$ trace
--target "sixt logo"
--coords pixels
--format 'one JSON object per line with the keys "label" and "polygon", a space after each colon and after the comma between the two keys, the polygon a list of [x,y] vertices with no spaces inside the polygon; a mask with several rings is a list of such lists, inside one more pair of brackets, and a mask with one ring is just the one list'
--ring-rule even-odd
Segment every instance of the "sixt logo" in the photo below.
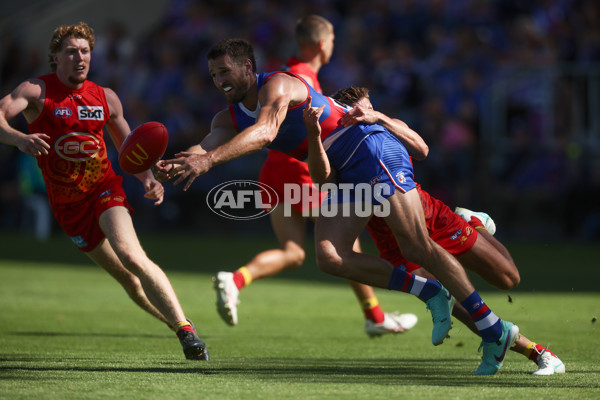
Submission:
{"label": "sixt logo", "polygon": [[[269,214],[275,207],[271,208],[270,204],[277,204],[279,199],[277,194],[270,186],[256,181],[248,180],[235,180],[222,183],[211,189],[207,196],[207,204],[214,213],[225,218],[237,220],[250,220],[259,218]],[[263,203],[263,195],[267,203]]]}
{"label": "sixt logo", "polygon": [[78,106],[77,108],[78,112],[78,116],[79,120],[104,120],[104,110],[102,106]]}
{"label": "sixt logo", "polygon": [[72,110],[67,107],[58,107],[54,109],[54,114],[56,117],[64,119],[70,117],[72,114]]}
{"label": "sixt logo", "polygon": [[54,147],[55,150],[58,155],[65,160],[78,162],[90,160],[96,156],[100,150],[100,143],[98,139],[88,133],[73,132],[62,136],[55,142]]}

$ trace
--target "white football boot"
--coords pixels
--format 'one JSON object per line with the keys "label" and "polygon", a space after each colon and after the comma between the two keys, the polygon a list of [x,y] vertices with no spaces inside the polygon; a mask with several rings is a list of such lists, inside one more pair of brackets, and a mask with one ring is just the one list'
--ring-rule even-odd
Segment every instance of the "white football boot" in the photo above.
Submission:
{"label": "white football boot", "polygon": [[414,327],[418,320],[417,315],[410,313],[400,314],[397,312],[392,313],[384,313],[384,322],[377,324],[366,318],[365,327],[365,332],[371,337],[376,337],[392,333],[401,333]]}
{"label": "white football boot", "polygon": [[496,227],[495,223],[491,217],[487,213],[481,212],[476,212],[466,209],[467,208],[456,207],[454,212],[463,218],[465,221],[470,222],[472,216],[476,217],[481,221],[488,232],[492,235],[494,235],[496,231]]}
{"label": "white football boot", "polygon": [[228,324],[234,326],[238,323],[237,311],[237,306],[239,303],[239,290],[233,280],[233,273],[229,272],[220,272],[212,278],[217,295],[217,310],[222,319]]}
{"label": "white football boot", "polygon": [[531,374],[536,375],[552,375],[556,373],[565,373],[565,367],[561,360],[555,355],[551,353],[544,350],[541,354],[538,355],[537,360],[538,369]]}

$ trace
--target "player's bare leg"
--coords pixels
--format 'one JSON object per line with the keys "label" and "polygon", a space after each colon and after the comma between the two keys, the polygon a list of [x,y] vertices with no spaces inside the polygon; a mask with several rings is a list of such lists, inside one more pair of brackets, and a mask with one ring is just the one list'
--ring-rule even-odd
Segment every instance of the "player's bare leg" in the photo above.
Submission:
{"label": "player's bare leg", "polygon": [[270,249],[259,253],[246,265],[233,272],[220,271],[213,278],[215,288],[217,296],[217,310],[222,319],[228,324],[234,326],[238,323],[237,305],[239,304],[239,290],[256,280],[276,275],[286,270],[300,267],[305,259],[305,251],[306,219],[298,212],[291,207],[292,213],[288,217],[284,213],[284,207],[280,204],[270,214],[271,224],[280,245],[278,249]]}
{"label": "player's bare leg", "polygon": [[480,276],[487,282],[500,289],[507,290],[511,289],[517,285],[520,281],[519,271],[511,258],[507,258],[496,249],[481,233],[485,231],[479,231],[478,236],[472,248],[468,251],[456,257],[464,268],[468,269],[476,273]]}
{"label": "player's bare leg", "polygon": [[393,267],[387,260],[368,254],[355,252],[353,248],[354,240],[364,228],[370,217],[353,215],[345,216],[340,213],[333,216],[321,216],[317,219],[315,232],[317,263],[320,269],[327,273],[375,287],[398,290],[413,294],[427,302],[428,307],[432,312],[433,321],[432,342],[435,345],[441,344],[451,327],[450,311],[453,304],[453,300],[437,281],[431,281],[423,279],[416,280],[413,275]]}
{"label": "player's bare leg", "polygon": [[112,207],[103,213],[99,219],[100,225],[114,251],[123,264],[125,268],[138,277],[150,302],[165,316],[171,325],[184,320],[185,316],[178,301],[174,291],[168,279],[162,270],[148,258],[137,238],[129,212],[123,207]]}
{"label": "player's bare leg", "polygon": [[156,318],[168,325],[169,323],[162,313],[151,304],[144,291],[140,282],[139,278],[126,269],[125,269],[110,245],[105,238],[97,248],[90,252],[86,253],[95,263],[101,267],[120,283],[132,300],[144,310]]}
{"label": "player's bare leg", "polygon": [[148,299],[165,318],[176,333],[182,345],[186,358],[198,360],[208,360],[209,356],[204,342],[199,339],[192,325],[185,316],[170,282],[162,269],[148,258],[137,237],[130,214],[125,207],[111,207],[100,215],[99,224],[112,248],[125,268],[138,277]]}
{"label": "player's bare leg", "polygon": [[411,190],[405,193],[397,191],[388,198],[390,205],[390,215],[384,219],[392,231],[404,256],[408,260],[425,268],[436,276],[458,301],[462,301],[475,291],[464,269],[458,261],[430,238],[426,226],[424,214],[419,195],[417,190]]}
{"label": "player's bare leg", "polygon": [[250,272],[253,280],[276,275],[286,270],[300,267],[304,263],[305,259],[306,218],[302,216],[299,212],[290,206],[291,215],[285,215],[285,207],[279,205],[269,214],[272,227],[280,245],[279,249],[273,249],[262,252],[255,256],[246,266]]}

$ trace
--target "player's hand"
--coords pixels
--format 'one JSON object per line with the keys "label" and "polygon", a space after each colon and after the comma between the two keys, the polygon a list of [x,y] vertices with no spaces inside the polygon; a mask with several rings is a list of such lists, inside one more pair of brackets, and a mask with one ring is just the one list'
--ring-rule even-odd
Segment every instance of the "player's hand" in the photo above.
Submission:
{"label": "player's hand", "polygon": [[173,185],[178,185],[187,179],[183,189],[186,192],[197,177],[209,171],[212,167],[212,162],[208,153],[201,154],[190,152],[182,152],[175,155],[176,158],[171,160],[166,160],[166,162],[173,164],[173,168],[168,173],[169,180],[178,176]]}
{"label": "player's hand", "polygon": [[150,168],[152,172],[157,181],[163,183],[170,179],[169,175],[170,171],[174,168],[174,165],[163,160],[159,160],[156,164]]}
{"label": "player's hand", "polygon": [[31,156],[36,157],[43,155],[48,155],[48,151],[50,147],[46,140],[50,140],[50,136],[43,133],[32,133],[34,134],[23,135],[20,137],[17,146],[19,150]]}
{"label": "player's hand", "polygon": [[341,118],[339,122],[342,125],[346,127],[353,125],[359,124],[373,124],[378,122],[379,120],[378,112],[372,109],[366,108],[357,104],[355,107],[351,109],[345,114]]}
{"label": "player's hand", "polygon": [[326,105],[322,105],[321,107],[317,108],[311,106],[312,101],[312,97],[309,96],[307,100],[306,104],[303,110],[303,119],[309,135],[316,136],[320,136],[321,132],[321,127],[319,123],[319,119],[321,116]]}
{"label": "player's hand", "polygon": [[152,200],[156,200],[154,203],[155,206],[162,204],[164,197],[164,188],[162,184],[154,178],[150,177],[144,181],[144,185],[145,193],[144,197]]}

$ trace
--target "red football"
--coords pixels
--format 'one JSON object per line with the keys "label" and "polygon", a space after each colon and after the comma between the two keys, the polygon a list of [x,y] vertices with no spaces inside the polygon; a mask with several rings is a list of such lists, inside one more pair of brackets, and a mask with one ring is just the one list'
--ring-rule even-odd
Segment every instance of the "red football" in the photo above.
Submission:
{"label": "red football", "polygon": [[162,157],[166,150],[168,142],[168,132],[165,126],[158,122],[151,121],[143,124],[134,129],[127,137],[121,146],[119,153],[118,161],[123,171],[130,174],[136,174],[145,171],[151,167]]}

